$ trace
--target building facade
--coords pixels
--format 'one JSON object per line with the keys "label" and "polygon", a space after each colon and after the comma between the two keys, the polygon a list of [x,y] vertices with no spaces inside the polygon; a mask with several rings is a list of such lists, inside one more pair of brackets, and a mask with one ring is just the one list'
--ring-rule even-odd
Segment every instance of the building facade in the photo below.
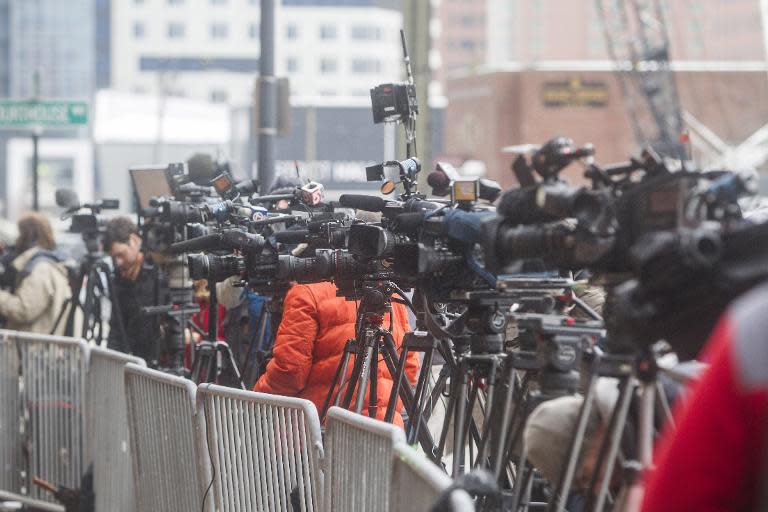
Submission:
{"label": "building facade", "polygon": [[[516,155],[503,152],[503,147],[525,143],[540,144],[557,135],[572,137],[577,145],[594,144],[596,162],[605,164],[624,161],[640,152],[627,118],[618,81],[610,69],[588,69],[564,65],[544,70],[519,70],[493,71],[449,80],[447,93],[451,99],[445,114],[445,158],[457,164],[476,158],[486,164],[487,176],[507,187],[517,184],[510,167]],[[764,69],[712,71],[702,67],[675,71],[680,101],[687,113],[709,129],[710,133],[727,144],[736,146],[763,128],[768,117],[768,83]],[[695,161],[704,163],[707,156],[699,152],[699,135],[692,130],[689,149]],[[573,164],[563,175],[576,183],[582,180],[583,168]]]}
{"label": "building facade", "polygon": [[10,0],[8,12],[9,95],[16,98],[28,98],[34,95],[37,87],[42,98],[90,99],[95,87],[95,37],[94,0]]}
{"label": "building facade", "polygon": [[[242,106],[251,103],[255,79],[259,72],[260,0],[124,0],[112,3],[111,87],[127,92],[157,93]],[[397,2],[364,0],[313,1],[285,0],[276,12],[276,74],[290,77],[292,96],[367,96],[372,85],[400,78],[402,72],[399,32],[403,20]]]}

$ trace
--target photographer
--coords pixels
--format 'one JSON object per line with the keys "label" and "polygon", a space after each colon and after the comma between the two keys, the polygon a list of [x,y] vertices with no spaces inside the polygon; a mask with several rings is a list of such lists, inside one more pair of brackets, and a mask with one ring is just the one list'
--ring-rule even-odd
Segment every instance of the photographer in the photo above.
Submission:
{"label": "photographer", "polygon": [[[327,396],[348,339],[354,338],[358,303],[336,296],[336,285],[324,282],[307,285],[294,285],[286,294],[282,321],[277,332],[273,350],[273,356],[265,372],[256,383],[254,391],[298,397],[312,401],[320,412]],[[384,325],[392,324],[392,334],[399,351],[404,333],[409,329],[407,313],[403,305],[393,302],[392,313],[385,314]],[[377,419],[383,419],[393,383],[384,363],[380,361],[378,365],[378,402]],[[418,353],[412,352],[408,357],[406,371],[409,380],[413,385],[419,366]],[[402,419],[398,411],[393,421],[402,426]],[[367,397],[363,410],[367,411]]]}
{"label": "photographer", "polygon": [[56,245],[49,221],[39,213],[30,213],[21,218],[18,223],[19,236],[16,242],[16,256],[11,263],[11,267],[15,273],[14,291],[0,291],[0,314],[7,319],[6,328],[14,330],[50,334],[63,334],[65,326],[63,322],[55,323],[71,294],[67,269],[63,263],[65,258],[55,251]]}
{"label": "photographer", "polygon": [[[108,343],[109,348],[136,355],[150,361],[157,357],[155,346],[160,334],[157,316],[146,316],[141,313],[141,308],[159,304],[157,295],[158,289],[157,270],[150,259],[142,250],[142,240],[139,235],[137,226],[127,217],[117,217],[107,223],[103,241],[104,249],[113,260],[115,272],[114,289],[119,309],[113,309],[110,324]],[[125,328],[125,340],[122,336],[121,327]]]}

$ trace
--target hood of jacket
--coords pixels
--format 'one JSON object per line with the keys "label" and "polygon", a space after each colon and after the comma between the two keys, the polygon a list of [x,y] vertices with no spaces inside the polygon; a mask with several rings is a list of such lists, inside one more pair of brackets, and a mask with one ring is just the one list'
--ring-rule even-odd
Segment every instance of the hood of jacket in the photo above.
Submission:
{"label": "hood of jacket", "polygon": [[[13,260],[12,265],[16,271],[20,273],[24,271],[27,266],[34,257],[40,254],[39,259],[43,261],[49,262],[54,269],[65,277],[69,276],[64,262],[67,258],[62,252],[56,251],[47,251],[37,246],[35,246],[25,251],[19,255]],[[46,257],[42,257],[42,253],[46,253]]]}

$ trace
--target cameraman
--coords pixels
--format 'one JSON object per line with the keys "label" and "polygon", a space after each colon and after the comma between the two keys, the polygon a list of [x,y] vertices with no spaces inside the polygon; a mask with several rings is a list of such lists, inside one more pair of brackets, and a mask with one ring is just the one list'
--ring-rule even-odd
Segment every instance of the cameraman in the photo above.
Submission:
{"label": "cameraman", "polygon": [[[273,356],[267,366],[266,371],[255,384],[254,391],[303,398],[312,401],[320,412],[344,352],[347,339],[355,339],[355,327],[357,316],[357,303],[336,295],[337,289],[333,283],[323,282],[313,284],[292,286],[285,296],[283,318],[278,329],[273,349]],[[377,419],[383,419],[394,382],[382,360],[378,362]],[[392,334],[399,351],[403,336],[409,328],[407,313],[403,305],[393,302],[392,312],[385,315],[383,326],[392,323]],[[406,371],[410,384],[414,384],[419,365],[418,353],[412,352],[407,359]],[[402,425],[399,406],[393,422]],[[367,413],[367,394],[363,411]]]}
{"label": "cameraman", "polygon": [[63,263],[65,258],[55,251],[56,245],[51,227],[47,218],[38,213],[30,213],[21,218],[18,223],[18,238],[16,242],[16,256],[10,264],[15,274],[13,291],[0,291],[0,314],[7,319],[6,328],[14,330],[48,334],[63,334],[66,322],[55,322],[71,295],[67,269]]}
{"label": "cameraman", "polygon": [[[136,355],[150,362],[158,357],[155,347],[160,334],[159,324],[156,316],[146,316],[141,313],[141,307],[158,305],[158,281],[157,270],[150,259],[142,250],[142,241],[136,225],[127,217],[115,217],[107,223],[103,240],[104,249],[112,259],[115,271],[114,286],[117,308],[113,309],[110,321],[110,330],[107,343],[109,348]],[[123,340],[123,328],[125,336]]]}

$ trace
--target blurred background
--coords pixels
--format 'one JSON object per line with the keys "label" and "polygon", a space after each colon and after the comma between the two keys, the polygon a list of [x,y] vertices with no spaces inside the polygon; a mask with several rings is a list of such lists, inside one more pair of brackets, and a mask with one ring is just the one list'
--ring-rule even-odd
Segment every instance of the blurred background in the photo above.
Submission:
{"label": "blurred background", "polygon": [[[768,157],[768,78],[766,25],[768,1],[756,0],[275,0],[275,74],[283,80],[277,102],[280,120],[275,152],[277,174],[299,174],[323,183],[330,195],[373,186],[365,182],[365,165],[403,155],[399,128],[372,123],[369,88],[405,78],[399,30],[405,28],[419,97],[419,154],[428,170],[437,159],[453,163],[463,174],[493,178],[506,187],[515,184],[509,168],[515,155],[503,151],[504,146],[542,142],[556,134],[570,135],[577,144],[594,143],[599,163],[625,160],[647,142],[694,159],[703,168],[753,167],[764,171]],[[68,186],[78,191],[82,201],[107,197],[120,199],[122,212],[134,210],[128,167],[182,161],[201,151],[230,164],[237,178],[257,175],[258,82],[261,40],[260,0],[0,0],[0,215],[12,221],[32,206],[33,145],[38,144],[40,209],[55,215],[54,189]],[[29,111],[32,99],[46,108]]]}

